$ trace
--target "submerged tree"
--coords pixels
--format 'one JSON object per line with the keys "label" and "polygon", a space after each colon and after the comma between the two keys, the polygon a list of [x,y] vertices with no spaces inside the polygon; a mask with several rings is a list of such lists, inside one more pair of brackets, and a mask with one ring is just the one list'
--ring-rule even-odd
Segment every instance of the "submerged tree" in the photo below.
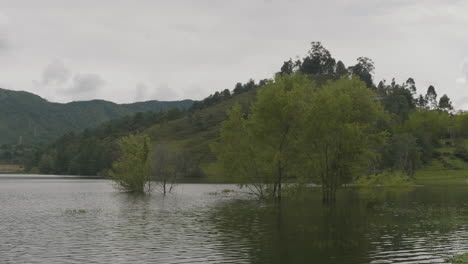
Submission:
{"label": "submerged tree", "polygon": [[257,102],[252,105],[251,114],[246,116],[237,105],[229,114],[229,119],[222,124],[220,139],[212,148],[224,170],[228,173],[241,176],[245,185],[252,187],[261,196],[269,195],[281,199],[284,182],[298,181],[305,179],[310,182],[318,182],[323,186],[324,202],[334,202],[336,189],[342,184],[350,182],[358,172],[363,172],[369,160],[374,154],[372,146],[381,135],[374,129],[375,122],[384,116],[383,110],[375,99],[375,95],[362,81],[345,79],[330,83],[320,88],[305,75],[300,74],[278,76],[274,81],[259,91]]}
{"label": "submerged tree", "polygon": [[149,172],[148,160],[150,140],[148,136],[144,135],[129,135],[131,136],[124,137],[119,140],[118,144],[120,148],[121,156],[119,160],[113,163],[112,168],[109,172],[111,179],[115,181],[119,188],[128,192],[141,193],[150,192],[152,188],[151,183],[151,178]]}
{"label": "submerged tree", "polygon": [[275,82],[269,83],[259,91],[257,101],[251,108],[252,112],[246,119],[245,114],[241,110],[240,106],[235,106],[229,113],[229,119],[223,122],[220,134],[220,141],[212,146],[213,151],[217,155],[219,163],[226,173],[240,176],[242,183],[261,197],[270,196],[281,199],[284,182],[290,178],[294,169],[297,152],[295,136],[299,133],[300,128],[303,124],[303,115],[305,107],[305,100],[309,99],[315,87],[315,83],[309,80],[305,75],[295,74],[289,75],[277,76]]}
{"label": "submerged tree", "polygon": [[187,157],[176,151],[170,150],[167,145],[163,144],[158,144],[155,149],[151,156],[152,160],[152,175],[155,182],[156,186],[160,188],[162,193],[164,194],[172,192],[173,188],[183,175],[187,173],[189,169],[189,160]]}
{"label": "submerged tree", "polygon": [[220,137],[219,142],[211,144],[211,148],[217,157],[218,163],[223,173],[228,176],[239,181],[241,187],[247,187],[249,190],[260,198],[266,197],[270,192],[271,178],[268,164],[260,157],[261,149],[252,134],[248,120],[244,118],[245,114],[242,110],[240,105],[236,104],[228,113],[228,119],[222,123],[220,131]]}
{"label": "submerged tree", "polygon": [[335,195],[337,188],[343,184],[349,183],[359,175],[365,173],[371,160],[375,158],[376,153],[374,146],[384,138],[385,134],[379,132],[375,127],[376,122],[386,117],[380,104],[373,99],[375,95],[363,82],[356,79],[349,80],[343,79],[338,81],[329,83],[312,95],[312,103],[307,110],[306,125],[300,140],[299,149],[308,160],[304,164],[304,172],[310,171],[312,176],[322,185],[323,203],[330,203],[335,201]]}

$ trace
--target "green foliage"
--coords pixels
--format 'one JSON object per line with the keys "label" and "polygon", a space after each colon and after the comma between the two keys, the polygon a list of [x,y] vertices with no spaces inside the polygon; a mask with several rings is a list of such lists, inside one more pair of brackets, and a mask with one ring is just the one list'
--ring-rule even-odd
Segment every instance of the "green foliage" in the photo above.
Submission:
{"label": "green foliage", "polygon": [[151,160],[150,161],[152,180],[156,181],[156,186],[160,188],[160,189],[164,195],[168,192],[171,193],[175,185],[181,178],[190,173],[190,170],[193,170],[191,159],[187,156],[178,151],[171,149],[165,144],[158,144],[153,151],[150,156]]}
{"label": "green foliage", "polygon": [[366,57],[359,57],[357,60],[357,64],[349,68],[349,70],[352,74],[352,75],[357,77],[364,82],[365,82],[366,86],[370,88],[374,87],[373,79],[372,75],[374,71],[375,67],[374,66],[374,62],[370,59]]}
{"label": "green foliage", "polygon": [[113,163],[112,168],[109,172],[109,175],[113,181],[117,184],[118,188],[128,192],[140,193],[151,192],[151,177],[149,171],[148,159],[150,144],[149,137],[144,135],[133,135],[121,138],[118,142],[121,154],[119,160]]}
{"label": "green foliage", "polygon": [[[245,83],[237,83],[232,92],[227,89],[221,90],[192,105],[188,111],[183,111],[191,102],[172,110],[155,113],[139,113],[110,121],[79,133],[67,133],[51,144],[39,149],[12,144],[0,150],[0,163],[24,164],[28,170],[39,170],[44,173],[92,175],[104,174],[119,157],[118,139],[135,133],[147,134],[153,142],[164,142],[169,150],[177,149],[182,156],[190,156],[191,169],[183,175],[187,181],[195,180],[240,182],[264,196],[281,194],[280,189],[295,183],[320,183],[332,193],[339,184],[349,183],[358,176],[377,173],[388,170],[398,170],[410,175],[421,175],[416,171],[435,167],[447,170],[459,170],[465,167],[467,145],[462,143],[468,136],[468,114],[452,112],[450,99],[444,95],[437,102],[437,93],[432,85],[425,95],[416,95],[416,81],[411,78],[399,85],[393,80],[389,85],[383,80],[375,88],[373,81],[374,62],[366,57],[359,57],[356,64],[347,68],[342,61],[336,60],[320,42],[313,42],[310,51],[302,60],[287,60],[274,80],[262,80],[257,83],[252,79]],[[145,111],[164,102],[149,102],[127,105],[117,105],[102,101],[78,102],[67,104],[51,104],[39,97],[26,93],[0,90],[0,107],[32,109],[28,117],[6,108],[0,114],[0,135],[5,127],[14,135],[15,143],[19,143],[16,131],[29,131],[21,139],[26,144],[34,133],[40,141],[54,134],[50,128],[46,134],[38,122],[45,122],[51,126],[66,119],[73,131],[88,126],[95,126],[104,120],[139,111]],[[28,120],[2,124],[1,119]],[[53,127],[60,134],[70,130]],[[65,118],[57,113],[68,113]],[[441,146],[450,149],[449,154]]]}
{"label": "green foliage", "polygon": [[439,101],[438,108],[443,111],[448,111],[453,110],[452,102],[451,101],[449,97],[445,94],[439,99]]}
{"label": "green foliage", "polygon": [[301,153],[307,158],[304,171],[310,171],[322,186],[325,202],[332,202],[335,198],[335,193],[338,186],[350,182],[358,175],[365,172],[371,163],[376,157],[376,144],[382,141],[386,134],[376,130],[377,121],[385,118],[385,114],[380,104],[372,99],[376,96],[364,83],[355,79],[342,79],[335,82],[330,82],[312,95],[312,104],[308,104],[309,108],[306,110],[305,127],[299,144]]}
{"label": "green foliage", "polygon": [[410,112],[414,110],[416,106],[416,102],[413,96],[416,90],[415,84],[413,79],[409,78],[407,82],[400,85],[396,83],[394,79],[392,80],[391,84],[387,85],[385,80],[383,80],[379,83],[377,87],[377,91],[382,98],[383,106],[388,112],[393,114],[401,121],[408,119]]}
{"label": "green foliage", "polygon": [[373,187],[377,186],[390,187],[407,187],[413,185],[412,180],[408,176],[408,175],[401,171],[394,171],[386,170],[378,174],[374,174],[360,177],[353,183],[356,185],[362,187]]}
{"label": "green foliage", "polygon": [[241,183],[241,186],[247,186],[252,192],[260,197],[265,197],[269,191],[269,185],[272,181],[269,174],[269,167],[259,154],[260,148],[255,142],[254,136],[249,128],[248,120],[244,119],[244,114],[241,109],[240,105],[236,104],[228,113],[228,119],[222,123],[220,131],[220,137],[219,142],[215,142],[211,144],[211,148],[217,157],[223,173],[227,176]]}
{"label": "green foliage", "polygon": [[438,105],[437,100],[437,94],[435,90],[434,86],[430,85],[427,90],[425,97],[425,99],[428,104],[428,106],[432,109],[437,109]]}
{"label": "green foliage", "polygon": [[344,79],[319,87],[305,75],[295,74],[291,75],[277,75],[276,80],[259,90],[257,101],[251,108],[252,113],[246,117],[238,105],[229,114],[229,119],[222,124],[220,142],[214,143],[212,148],[225,172],[240,176],[245,184],[252,187],[261,196],[267,194],[281,198],[282,183],[292,180],[297,181],[302,178],[312,176],[320,182],[327,194],[326,200],[334,199],[334,193],[339,185],[350,182],[357,173],[364,171],[369,159],[375,155],[371,147],[385,135],[375,129],[376,122],[384,117],[383,108],[373,99],[374,95],[361,81]]}
{"label": "green foliage", "polygon": [[453,155],[454,153],[454,156],[464,161],[464,162],[468,162],[468,151],[465,147],[461,146],[456,146]]}
{"label": "green foliage", "polygon": [[421,149],[417,142],[417,138],[410,134],[406,133],[400,134],[394,134],[388,142],[384,154],[386,164],[382,167],[387,168],[397,169],[401,170],[410,176],[413,176],[416,170],[421,167],[422,163],[421,156]]}
{"label": "green foliage", "polygon": [[291,175],[296,154],[294,146],[294,135],[299,133],[302,123],[302,115],[305,105],[304,99],[309,98],[316,84],[303,75],[291,75],[279,76],[272,82],[263,87],[258,93],[257,101],[251,107],[252,114],[245,119],[245,115],[241,110],[240,106],[235,106],[229,114],[229,119],[222,124],[220,135],[220,142],[213,144],[212,149],[216,154],[225,172],[240,176],[240,180],[260,196],[270,195],[280,197],[282,185]]}
{"label": "green foliage", "polygon": [[312,46],[307,57],[304,58],[301,65],[299,67],[299,71],[304,74],[315,75],[333,75],[335,70],[336,61],[331,55],[329,51],[325,48],[324,48],[320,42],[312,42],[311,45]]}

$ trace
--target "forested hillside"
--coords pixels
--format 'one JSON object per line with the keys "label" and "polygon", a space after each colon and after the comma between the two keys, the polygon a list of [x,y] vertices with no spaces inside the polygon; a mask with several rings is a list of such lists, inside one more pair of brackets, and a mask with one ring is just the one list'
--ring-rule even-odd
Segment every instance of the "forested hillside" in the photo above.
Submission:
{"label": "forested hillside", "polygon": [[0,145],[7,144],[24,144],[28,145],[40,143],[46,143],[68,132],[78,132],[84,129],[95,127],[106,121],[140,112],[152,111],[157,112],[173,108],[185,109],[191,106],[193,101],[189,100],[169,102],[151,101],[129,104],[116,104],[108,101],[98,100],[75,102],[64,104],[50,102],[36,95],[26,92],[0,89]]}
{"label": "forested hillside", "polygon": [[[112,164],[120,155],[117,145],[117,139],[130,134],[143,133],[150,137],[154,147],[161,144],[190,156],[192,168],[187,178],[200,177],[216,181],[233,179],[226,179],[215,162],[216,158],[209,147],[219,140],[221,123],[227,119],[227,113],[235,104],[240,104],[245,118],[248,119],[252,103],[256,102],[258,90],[268,89],[282,76],[294,75],[298,74],[307,76],[320,90],[332,81],[343,79],[359,79],[373,96],[372,100],[378,103],[385,112],[374,129],[383,133],[383,140],[372,151],[375,155],[370,163],[369,172],[380,172],[388,170],[398,170],[412,177],[416,171],[434,164],[440,164],[447,169],[464,169],[468,156],[465,145],[468,116],[461,112],[455,114],[448,95],[439,96],[435,87],[416,89],[416,81],[409,77],[403,83],[381,81],[376,84],[373,78],[374,64],[369,58],[359,57],[354,65],[347,67],[340,61],[332,57],[331,53],[318,42],[313,42],[310,51],[303,59],[285,61],[274,79],[262,80],[257,83],[251,80],[244,84],[240,83],[236,84],[233,90],[225,89],[213,94],[184,111],[170,111],[157,114],[141,114],[116,120],[79,134],[67,134],[47,147],[38,151],[28,159],[27,168],[44,173],[73,174],[88,175],[105,174]],[[337,106],[329,111],[339,111],[341,107]],[[318,105],[325,102],[311,102]],[[271,105],[276,105],[275,101],[271,101]],[[424,91],[419,95],[416,91]]]}

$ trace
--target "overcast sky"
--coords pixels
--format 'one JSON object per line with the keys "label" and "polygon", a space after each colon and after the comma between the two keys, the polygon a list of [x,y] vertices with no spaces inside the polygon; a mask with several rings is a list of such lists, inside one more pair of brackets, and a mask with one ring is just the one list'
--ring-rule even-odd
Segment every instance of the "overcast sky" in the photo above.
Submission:
{"label": "overcast sky", "polygon": [[15,0],[8,1],[0,0],[0,87],[15,90],[25,90],[38,94],[51,101],[65,102],[98,98],[118,102],[130,102],[155,99],[159,100],[200,99],[215,91],[234,87],[235,82],[271,78],[285,60],[305,55],[312,41],[321,41],[334,57],[342,60],[348,66],[354,64],[357,57],[366,56],[374,60],[376,68],[375,80],[396,78],[399,83],[413,76],[420,92],[424,92],[431,83],[439,94],[447,93],[458,108],[468,109],[468,1],[456,0],[329,0],[325,1],[295,0],[286,1],[272,0],[195,0],[189,1],[125,0],[74,1],[62,0]]}

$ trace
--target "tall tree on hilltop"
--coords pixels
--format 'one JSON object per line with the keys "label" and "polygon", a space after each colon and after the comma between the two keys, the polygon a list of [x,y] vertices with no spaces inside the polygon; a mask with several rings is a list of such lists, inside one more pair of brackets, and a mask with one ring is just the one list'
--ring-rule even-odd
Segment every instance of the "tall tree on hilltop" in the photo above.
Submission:
{"label": "tall tree on hilltop", "polygon": [[284,62],[280,70],[280,74],[282,75],[286,74],[289,75],[293,73],[294,69],[294,65],[292,59],[288,59],[290,60]]}
{"label": "tall tree on hilltop", "polygon": [[348,75],[348,71],[343,62],[341,60],[337,62],[335,70],[335,73],[338,78]]}
{"label": "tall tree on hilltop", "polygon": [[423,95],[418,95],[420,96],[416,99],[416,103],[419,108],[423,109],[427,109],[428,105],[428,103],[426,99]]}
{"label": "tall tree on hilltop", "polygon": [[438,108],[443,111],[448,111],[453,110],[452,102],[451,101],[449,97],[445,94],[440,98],[438,106]]}
{"label": "tall tree on hilltop", "polygon": [[374,62],[370,59],[366,57],[359,57],[357,60],[357,64],[353,66],[349,67],[349,72],[350,70],[351,74],[356,76],[366,83],[367,87],[371,88],[374,87],[372,74],[373,74],[375,68],[374,66]]}
{"label": "tall tree on hilltop", "polygon": [[417,91],[416,86],[414,79],[410,77],[405,83],[406,88],[410,90],[412,95],[415,95]]}
{"label": "tall tree on hilltop", "polygon": [[437,94],[435,90],[434,86],[430,85],[427,90],[425,97],[425,99],[432,110],[433,109],[437,109],[438,105],[437,98]]}
{"label": "tall tree on hilltop", "polygon": [[328,50],[322,46],[321,42],[312,42],[311,44],[312,46],[307,57],[304,58],[299,70],[304,74],[317,75],[330,75],[334,74],[334,71],[336,62],[334,58],[333,58]]}

